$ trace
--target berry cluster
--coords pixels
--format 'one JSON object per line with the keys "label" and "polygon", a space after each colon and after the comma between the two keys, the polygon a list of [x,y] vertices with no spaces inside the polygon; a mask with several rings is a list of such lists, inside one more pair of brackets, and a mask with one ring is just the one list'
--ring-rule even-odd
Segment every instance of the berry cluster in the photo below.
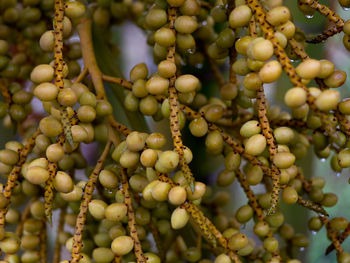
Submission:
{"label": "berry cluster", "polygon": [[[164,262],[235,263],[249,262],[256,263],[301,263],[295,250],[309,246],[308,233],[296,233],[280,209],[280,203],[295,204],[311,211],[315,215],[305,222],[311,231],[319,231],[323,226],[331,243],[326,253],[336,250],[338,263],[350,263],[350,253],[343,251],[342,244],[350,234],[350,224],[345,217],[328,217],[327,208],[337,205],[337,194],[324,191],[325,178],[306,175],[298,164],[311,150],[320,158],[330,159],[331,168],[337,172],[350,167],[350,98],[342,99],[339,89],[346,81],[346,73],[336,68],[332,61],[312,59],[304,50],[307,43],[316,44],[343,32],[343,45],[350,51],[350,20],[345,21],[332,9],[316,0],[298,0],[298,8],[306,17],[318,12],[329,21],[330,27],[316,37],[310,37],[294,24],[291,12],[281,0],[103,0],[91,1],[37,0],[0,0],[0,89],[3,100],[0,104],[0,114],[4,127],[15,130],[17,140],[9,140],[0,152],[0,172],[4,180],[0,187],[0,237],[1,263],[21,263],[51,262],[58,263],[120,262],[157,263]],[[95,52],[95,38],[113,53],[116,47],[110,36],[114,28],[127,20],[135,24],[148,35],[147,42],[152,49],[156,72],[151,72],[145,63],[134,65],[127,79],[102,72],[103,66]],[[195,172],[192,162],[201,158],[184,144],[195,137],[203,137],[206,159],[215,158],[223,163],[213,180]],[[276,105],[283,102],[268,101],[265,89],[279,89],[279,79],[285,72],[291,83],[284,95],[284,108]],[[248,200],[235,211],[228,211],[225,207],[231,199],[229,188],[236,180]],[[145,117],[149,122],[165,120],[161,129],[140,129],[134,122],[144,122]],[[107,94],[112,89],[119,90],[118,105],[112,105]],[[207,91],[205,83],[210,77],[215,80],[215,90]],[[126,125],[118,121],[121,109],[131,121]],[[55,243],[49,242],[47,235],[54,228],[57,232]],[[350,0],[338,0],[341,7],[350,8]],[[247,222],[253,223],[252,229],[244,229]],[[256,192],[258,184],[265,190]]]}

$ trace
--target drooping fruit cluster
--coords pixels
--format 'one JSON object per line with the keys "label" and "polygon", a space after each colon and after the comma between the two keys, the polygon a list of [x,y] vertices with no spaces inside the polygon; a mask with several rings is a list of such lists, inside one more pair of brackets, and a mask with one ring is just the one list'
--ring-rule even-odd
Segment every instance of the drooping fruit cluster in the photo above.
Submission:
{"label": "drooping fruit cluster", "polygon": [[[190,0],[75,1],[53,0],[0,0],[0,88],[3,99],[0,103],[0,116],[3,120],[3,127],[15,131],[17,137],[6,142],[0,153],[0,172],[4,181],[0,186],[0,238],[1,262],[107,263],[112,262],[168,263],[177,262],[224,263],[301,262],[295,250],[309,246],[308,233],[296,233],[289,220],[280,209],[280,203],[301,206],[315,214],[309,219],[301,218],[311,231],[319,231],[323,226],[331,243],[326,253],[336,249],[338,263],[350,263],[350,254],[342,249],[342,244],[350,234],[350,223],[342,215],[330,218],[326,209],[337,205],[338,195],[325,191],[326,179],[305,174],[298,164],[311,150],[319,158],[330,159],[331,168],[337,172],[350,167],[350,98],[341,98],[341,89],[346,80],[346,72],[336,68],[332,61],[312,59],[304,50],[307,43],[316,44],[342,32],[344,47],[350,51],[350,21],[345,21],[333,10],[316,0],[298,0],[298,8],[306,17],[318,12],[329,21],[330,27],[312,39],[295,25],[291,12],[282,0],[224,0],[212,1]],[[110,37],[115,27],[126,21],[132,22],[147,34],[147,42],[151,48],[156,70],[151,72],[145,63],[134,65],[127,79],[107,73],[107,56],[114,62],[115,44]],[[291,81],[284,95],[284,108],[279,106],[282,102],[268,101],[265,89],[286,89],[279,82],[284,72]],[[247,199],[235,212],[226,206],[232,197],[230,190],[237,180]],[[202,165],[201,157],[206,162],[213,160],[213,175],[201,174],[195,165]],[[205,153],[189,147],[191,141],[200,142]],[[338,0],[341,7],[350,8],[350,0]],[[145,119],[150,123],[164,121],[152,128],[147,127]],[[56,240],[52,242],[47,236],[54,231]],[[244,228],[249,221],[253,224],[251,229]],[[221,167],[215,169],[217,160],[221,161]]]}

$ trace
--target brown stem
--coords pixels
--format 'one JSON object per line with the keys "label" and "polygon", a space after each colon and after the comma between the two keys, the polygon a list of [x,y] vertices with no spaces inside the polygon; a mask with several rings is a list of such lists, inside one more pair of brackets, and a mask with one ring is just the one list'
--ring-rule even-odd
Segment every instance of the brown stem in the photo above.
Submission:
{"label": "brown stem", "polygon": [[321,214],[328,217],[329,216],[328,214],[322,206],[322,205],[313,202],[308,200],[304,200],[301,196],[299,196],[297,202],[297,203],[306,208],[314,211],[319,214]]}
{"label": "brown stem", "polygon": [[47,219],[50,224],[52,224],[52,212],[53,208],[54,190],[54,179],[56,175],[57,169],[57,164],[49,161],[48,168],[49,173],[49,177],[45,184],[44,199],[45,214]]}
{"label": "brown stem", "polygon": [[93,48],[91,30],[91,24],[92,26],[91,20],[87,18],[84,18],[78,23],[77,28],[80,39],[80,42],[84,64],[91,76],[94,87],[96,91],[96,99],[105,99],[105,91],[102,79],[102,74],[98,66]]}
{"label": "brown stem", "polygon": [[85,78],[88,73],[88,69],[89,68],[85,67],[84,68],[80,73],[76,79],[75,78],[74,83],[79,83]]}
{"label": "brown stem", "polygon": [[244,176],[241,172],[242,171],[237,170],[236,173],[237,178],[247,197],[249,205],[252,207],[259,221],[263,221],[265,217],[264,216],[263,211],[258,202],[255,196],[253,191],[251,189]]}
{"label": "brown stem", "polygon": [[343,252],[343,248],[341,247],[341,243],[338,239],[335,231],[332,229],[331,228],[327,217],[321,216],[319,216],[319,218],[325,226],[327,230],[329,236],[335,249],[336,249],[338,255]]}
{"label": "brown stem", "polygon": [[307,43],[316,44],[326,41],[329,38],[337,34],[342,32],[342,27],[338,27],[335,25],[332,26],[320,34],[315,37],[311,39],[307,39],[306,41]]}
{"label": "brown stem", "polygon": [[[179,111],[180,111],[178,103],[178,96],[176,88],[175,89],[176,74],[175,74],[169,78],[169,94],[168,98],[170,106],[170,128],[173,142],[175,150],[179,156],[179,163],[182,171],[186,179],[189,184],[193,192],[194,190],[194,177],[184,157],[184,146],[182,141],[179,120]],[[177,8],[171,6],[168,10],[169,27],[176,35],[176,31],[174,25],[176,17]],[[167,60],[175,63],[175,45],[171,45],[168,50]]]}
{"label": "brown stem", "polygon": [[[63,68],[65,63],[63,57],[63,27],[64,13],[65,7],[64,0],[55,0],[54,9],[54,51],[53,50],[54,56],[54,83],[60,90],[64,90],[64,83]],[[60,105],[59,109],[61,117],[61,121],[63,126],[65,137],[70,144],[73,145],[72,135],[68,112],[66,107]]]}
{"label": "brown stem", "polygon": [[129,183],[128,182],[127,169],[123,168],[121,171],[122,182],[123,188],[124,197],[124,201],[127,207],[128,225],[132,239],[134,240],[134,253],[138,263],[146,263],[146,259],[143,253],[140,241],[139,240],[136,228],[136,223],[135,216],[132,203],[132,199],[131,199]]}
{"label": "brown stem", "polygon": [[73,240],[72,258],[71,263],[78,263],[81,258],[80,252],[82,247],[82,241],[83,233],[85,225],[87,212],[88,208],[88,204],[90,203],[92,196],[99,174],[103,167],[105,161],[110,149],[111,143],[110,141],[106,144],[105,148],[89,178],[89,180],[85,186],[84,191],[80,205],[79,213],[76,222]]}
{"label": "brown stem", "polygon": [[117,84],[127,89],[131,90],[132,88],[133,83],[129,81],[125,80],[121,78],[105,75],[102,75],[102,79],[105,81]]}
{"label": "brown stem", "polygon": [[270,125],[269,121],[267,117],[267,112],[266,108],[267,108],[265,95],[263,86],[261,86],[257,93],[258,115],[259,122],[262,129],[263,134],[266,139],[268,147],[270,161],[271,163],[271,169],[273,173],[272,176],[272,186],[271,203],[271,207],[270,212],[274,213],[279,203],[280,181],[280,171],[274,163],[274,158],[277,153],[277,147]]}
{"label": "brown stem", "polygon": [[34,146],[36,137],[41,133],[39,128],[31,137],[25,145],[23,149],[19,151],[19,159],[17,163],[15,164],[8,177],[7,180],[5,187],[3,190],[3,194],[6,199],[7,199],[7,203],[5,207],[1,209],[0,210],[0,228],[3,228],[5,225],[5,215],[7,211],[11,201],[12,192],[14,187],[16,186],[17,180],[22,168],[22,166],[25,162],[27,158],[27,156],[31,153]]}

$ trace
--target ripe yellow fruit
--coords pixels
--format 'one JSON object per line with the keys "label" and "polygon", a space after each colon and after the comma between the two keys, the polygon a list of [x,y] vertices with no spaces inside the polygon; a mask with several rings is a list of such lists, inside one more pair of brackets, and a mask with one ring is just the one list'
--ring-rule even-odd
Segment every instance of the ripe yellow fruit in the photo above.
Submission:
{"label": "ripe yellow fruit", "polygon": [[231,28],[235,28],[242,27],[247,25],[252,16],[252,12],[250,8],[246,5],[240,5],[233,9],[229,16],[229,24]]}
{"label": "ripe yellow fruit", "polygon": [[49,82],[44,82],[35,87],[33,92],[36,97],[43,101],[50,101],[56,99],[59,90],[57,86]]}
{"label": "ripe yellow fruit", "polygon": [[127,212],[127,206],[123,203],[112,203],[114,204],[110,204],[105,210],[105,216],[108,220],[113,221],[119,221],[123,219],[126,216]]}
{"label": "ripe yellow fruit", "polygon": [[53,80],[54,74],[54,68],[51,66],[47,64],[43,64],[36,66],[32,71],[30,77],[31,80],[35,83],[39,84],[45,82],[49,82]]}
{"label": "ripe yellow fruit", "polygon": [[305,104],[307,97],[306,91],[303,89],[299,87],[293,87],[286,92],[284,99],[285,103],[288,107],[295,108],[302,106],[304,104]]}
{"label": "ripe yellow fruit", "polygon": [[132,250],[134,246],[134,242],[132,238],[129,236],[120,236],[116,238],[112,241],[111,248],[113,252],[114,253],[119,256],[122,256],[127,254]]}
{"label": "ripe yellow fruit", "polygon": [[173,229],[180,229],[184,227],[187,223],[189,219],[189,215],[185,209],[180,207],[177,207],[173,212],[171,216],[171,225]]}
{"label": "ripe yellow fruit", "polygon": [[261,134],[257,134],[252,136],[248,139],[247,140],[245,144],[245,149],[246,153],[256,156],[259,155],[265,150],[266,146],[266,138]]}
{"label": "ripe yellow fruit", "polygon": [[299,76],[304,79],[312,79],[316,77],[317,77],[321,70],[321,65],[320,61],[313,59],[307,59],[302,62],[296,67],[296,71]]}
{"label": "ripe yellow fruit", "polygon": [[326,112],[333,109],[336,109],[338,101],[339,101],[340,97],[340,93],[336,90],[332,90],[328,89],[330,90],[325,90],[317,97],[315,102],[318,109],[319,109],[322,111],[326,111]]}
{"label": "ripe yellow fruit", "polygon": [[175,186],[169,191],[168,198],[170,203],[174,205],[179,205],[185,202],[187,197],[186,189],[180,186]]}
{"label": "ripe yellow fruit", "polygon": [[26,179],[33,184],[41,184],[46,182],[49,177],[49,171],[44,168],[38,166],[34,166],[29,168],[26,175]]}
{"label": "ripe yellow fruit", "polygon": [[275,60],[273,60],[268,62],[260,69],[259,74],[260,79],[265,83],[270,83],[274,82],[281,76],[282,72],[282,68],[279,62]]}
{"label": "ripe yellow fruit", "polygon": [[195,76],[188,74],[184,74],[186,75],[181,75],[180,77],[176,79],[175,84],[175,88],[180,92],[186,93],[195,91],[199,85],[199,80]]}

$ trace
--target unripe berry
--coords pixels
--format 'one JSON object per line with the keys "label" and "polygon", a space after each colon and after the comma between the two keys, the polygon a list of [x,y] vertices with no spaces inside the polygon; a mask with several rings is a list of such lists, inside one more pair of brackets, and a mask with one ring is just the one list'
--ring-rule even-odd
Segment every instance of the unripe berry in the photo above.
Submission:
{"label": "unripe berry", "polygon": [[130,79],[133,83],[134,82],[139,79],[146,79],[148,75],[148,69],[146,64],[145,63],[142,63],[135,65],[130,72]]}
{"label": "unripe berry", "polygon": [[261,128],[259,122],[255,120],[251,120],[243,124],[240,130],[240,135],[246,138],[248,138],[252,136],[260,133],[261,132]]}
{"label": "unripe berry", "polygon": [[229,17],[229,24],[231,28],[235,28],[242,27],[247,25],[252,16],[252,12],[250,8],[246,5],[242,5],[233,9]]}
{"label": "unripe berry", "polygon": [[145,87],[148,92],[153,95],[159,95],[163,94],[167,91],[169,86],[169,80],[162,77],[156,76],[154,77],[153,77],[146,82]]}
{"label": "unripe berry", "polygon": [[54,47],[54,35],[53,30],[48,30],[50,31],[47,31],[41,36],[40,41],[40,46],[42,50],[48,52],[52,52],[52,51]]}
{"label": "unripe berry", "polygon": [[178,16],[175,21],[174,26],[177,32],[185,34],[190,34],[194,32],[198,27],[197,21],[194,18],[190,16]]}
{"label": "unripe berry", "polygon": [[267,20],[271,25],[276,26],[283,24],[289,20],[291,16],[288,8],[284,6],[279,6],[273,8],[267,12],[266,17]]}
{"label": "unripe berry", "polygon": [[265,61],[271,58],[273,54],[274,50],[273,49],[273,44],[268,40],[266,40],[262,38],[257,38],[249,43],[247,51],[249,57],[256,60]]}
{"label": "unripe berry", "polygon": [[165,78],[169,78],[174,75],[175,75],[176,71],[176,64],[172,62],[167,60],[162,60],[158,65],[158,72],[161,77]]}
{"label": "unripe berry", "polygon": [[134,240],[129,236],[121,236],[114,239],[111,245],[112,252],[119,256],[122,256],[128,254],[133,248],[134,244]]}
{"label": "unripe berry", "polygon": [[283,189],[282,194],[282,198],[285,203],[289,204],[293,204],[297,202],[298,198],[298,194],[294,188],[292,187],[287,187]]}
{"label": "unripe berry", "polygon": [[252,136],[248,139],[247,140],[245,144],[245,149],[246,153],[256,156],[259,155],[265,150],[266,146],[266,140],[264,136],[260,134],[257,134]]}
{"label": "unripe berry", "polygon": [[323,92],[316,98],[315,104],[319,110],[327,112],[328,111],[336,108],[339,100],[340,98],[340,93],[337,91],[328,89],[328,90],[321,91]]}
{"label": "unripe berry", "polygon": [[46,182],[49,177],[49,171],[41,167],[35,166],[30,168],[29,168],[26,175],[26,179],[30,182],[34,184],[41,184]]}
{"label": "unripe berry", "polygon": [[259,74],[260,79],[265,83],[271,83],[275,81],[281,76],[282,72],[282,68],[279,62],[274,60],[268,62],[260,69]]}
{"label": "unripe berry", "polygon": [[228,247],[233,250],[238,250],[243,248],[244,247],[248,244],[248,239],[246,235],[241,233],[237,233],[230,237],[229,241],[228,242]]}
{"label": "unripe berry", "polygon": [[231,263],[231,259],[225,254],[221,254],[217,256],[214,262],[215,263]]}
{"label": "unripe berry", "polygon": [[189,92],[195,91],[199,85],[199,80],[195,76],[188,74],[184,75],[182,75],[178,78],[176,79],[175,84],[175,88],[180,92],[186,93]]}
{"label": "unripe berry", "polygon": [[169,191],[168,198],[170,203],[174,205],[179,205],[185,202],[186,201],[187,195],[186,191],[183,187],[179,186],[175,186]]}
{"label": "unripe berry", "polygon": [[59,90],[57,86],[53,84],[48,82],[44,82],[37,86],[35,88],[33,92],[34,95],[39,99],[43,101],[50,101],[56,99]]}
{"label": "unripe berry", "polygon": [[171,225],[173,229],[180,229],[184,227],[187,223],[189,219],[189,215],[185,209],[180,207],[177,207],[173,212],[171,216]]}
{"label": "unripe berry", "polygon": [[45,82],[49,82],[53,80],[54,74],[54,68],[47,64],[42,64],[37,66],[32,70],[30,77],[31,81],[38,84]]}
{"label": "unripe berry", "polygon": [[329,87],[331,88],[335,88],[339,87],[345,83],[347,76],[347,75],[344,71],[340,70],[335,70],[334,72],[330,74],[327,78],[324,79],[325,84]]}
{"label": "unripe berry", "polygon": [[317,77],[320,78],[324,79],[330,76],[334,71],[335,64],[330,61],[326,60],[320,60],[321,66],[320,72],[319,73]]}
{"label": "unripe berry", "polygon": [[72,19],[81,17],[85,12],[86,10],[85,5],[78,1],[71,1],[66,3],[65,12],[65,13],[69,18],[73,18]]}
{"label": "unripe berry", "polygon": [[303,89],[299,87],[293,87],[286,92],[284,99],[285,103],[288,107],[295,108],[302,106],[304,104],[305,104],[307,97],[306,91]]}
{"label": "unripe berry", "polygon": [[89,204],[88,208],[89,212],[94,218],[98,220],[103,220],[101,219],[105,218],[105,209],[106,209],[108,205],[103,201],[101,200],[99,200],[95,199],[97,200],[92,200]]}
{"label": "unripe berry", "polygon": [[157,29],[164,25],[167,21],[167,15],[165,11],[161,9],[159,9],[153,8],[155,9],[151,9],[146,16],[145,20],[148,27],[149,27],[152,29]]}
{"label": "unripe berry", "polygon": [[189,127],[191,134],[197,137],[201,137],[207,134],[208,130],[208,125],[205,119],[201,117],[196,119],[195,119],[190,122]]}
{"label": "unripe berry", "polygon": [[302,62],[296,67],[296,71],[299,76],[304,79],[312,79],[316,77],[320,73],[321,69],[321,65],[320,61],[313,59],[307,59]]}
{"label": "unripe berry", "polygon": [[175,34],[171,29],[162,27],[164,28],[162,28],[158,29],[154,34],[154,38],[155,42],[162,46],[167,47],[169,47],[175,44],[176,40],[176,38]]}
{"label": "unripe berry", "polygon": [[280,152],[276,154],[273,160],[274,164],[279,168],[282,169],[290,168],[289,167],[294,164],[296,158],[295,157],[292,153],[286,152]]}
{"label": "unripe berry", "polygon": [[278,248],[278,240],[274,237],[268,237],[264,239],[263,245],[266,250],[270,252],[275,252]]}
{"label": "unripe berry", "polygon": [[169,183],[165,182],[158,182],[152,189],[152,196],[155,200],[160,202],[165,201],[168,199],[168,194],[170,190],[171,187]]}
{"label": "unripe berry", "polygon": [[127,206],[123,203],[112,203],[114,204],[110,204],[106,209],[105,207],[105,216],[108,220],[113,221],[120,221],[126,216],[127,212]]}
{"label": "unripe berry", "polygon": [[62,171],[58,171],[54,179],[54,186],[57,191],[63,193],[67,193],[71,192],[74,188],[74,184],[72,179],[71,176],[66,173]]}

